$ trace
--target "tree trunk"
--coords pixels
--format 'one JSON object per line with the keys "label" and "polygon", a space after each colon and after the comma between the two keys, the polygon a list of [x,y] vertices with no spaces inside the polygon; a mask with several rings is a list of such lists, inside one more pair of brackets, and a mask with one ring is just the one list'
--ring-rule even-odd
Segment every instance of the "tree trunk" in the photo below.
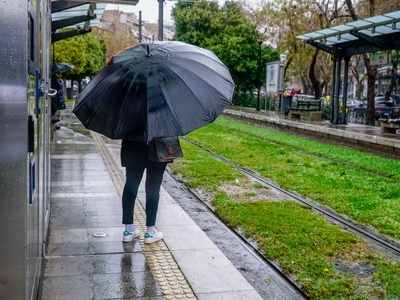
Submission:
{"label": "tree trunk", "polygon": [[311,83],[312,83],[315,94],[315,98],[317,99],[321,98],[321,87],[320,83],[317,78],[315,72],[315,68],[318,55],[319,51],[320,50],[316,48],[313,56],[309,71],[309,76]]}
{"label": "tree trunk", "polygon": [[[375,117],[375,105],[374,101],[375,95],[375,83],[377,74],[377,70],[375,66],[371,66],[369,56],[365,53],[363,56],[368,77],[367,100],[367,112],[366,121],[367,125],[374,125]],[[356,12],[351,0],[345,0],[351,16],[353,20],[358,20],[359,18]],[[370,17],[375,15],[375,0],[367,0]]]}
{"label": "tree trunk", "polygon": [[375,122],[375,104],[374,102],[375,94],[374,90],[375,86],[375,78],[371,76],[368,76],[368,80],[367,99],[367,114],[366,121],[367,125],[369,125],[373,126]]}
{"label": "tree trunk", "polygon": [[370,64],[370,60],[368,54],[363,54],[363,56],[365,64],[367,71],[368,78],[367,99],[367,114],[366,121],[367,125],[369,125],[373,126],[375,122],[375,104],[374,100],[375,96],[375,84],[377,73],[377,69],[375,66],[371,66]]}
{"label": "tree trunk", "polygon": [[387,91],[385,93],[385,101],[388,101],[390,96],[392,93],[394,86],[396,78],[397,66],[398,65],[394,62],[393,61],[393,66],[391,72],[391,76],[390,85],[388,87]]}
{"label": "tree trunk", "polygon": [[363,81],[359,79],[357,79],[357,94],[356,99],[362,99],[363,87]]}

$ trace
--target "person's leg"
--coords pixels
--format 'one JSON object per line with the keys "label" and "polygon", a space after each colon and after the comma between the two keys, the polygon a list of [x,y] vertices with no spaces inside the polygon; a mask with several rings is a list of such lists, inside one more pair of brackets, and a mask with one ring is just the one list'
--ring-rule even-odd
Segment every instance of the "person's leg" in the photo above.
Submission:
{"label": "person's leg", "polygon": [[154,226],[156,222],[157,210],[158,212],[159,195],[162,182],[163,176],[166,166],[164,163],[159,166],[151,167],[146,169],[146,181],[145,185],[146,191],[146,226]]}
{"label": "person's leg", "polygon": [[163,238],[163,234],[160,232],[155,233],[154,228],[156,221],[157,214],[159,201],[159,197],[163,176],[167,164],[161,164],[158,166],[151,167],[146,169],[146,182],[145,186],[146,190],[146,225],[148,229],[145,238],[145,243],[150,243],[154,242]]}
{"label": "person's leg", "polygon": [[144,168],[132,168],[126,167],[126,180],[122,196],[122,223],[126,225],[125,228],[123,240],[125,242],[130,242],[133,238],[138,236],[139,232],[134,230],[133,222],[134,208],[135,202],[137,195],[139,186],[144,172]]}

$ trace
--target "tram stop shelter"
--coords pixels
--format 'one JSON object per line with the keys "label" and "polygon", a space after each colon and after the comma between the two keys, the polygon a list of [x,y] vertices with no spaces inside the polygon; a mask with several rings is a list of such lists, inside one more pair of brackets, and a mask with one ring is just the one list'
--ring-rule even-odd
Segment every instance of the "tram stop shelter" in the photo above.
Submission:
{"label": "tram stop shelter", "polygon": [[[91,27],[97,26],[108,3],[115,4],[136,5],[140,0],[67,0],[69,1],[52,0],[51,5],[52,31],[51,41],[53,43],[63,39],[78,35],[87,33],[91,31]],[[71,28],[75,27],[75,29],[67,32],[55,32],[59,29],[66,28]]]}
{"label": "tram stop shelter", "polygon": [[333,66],[333,75],[332,90],[333,92],[331,104],[331,116],[330,120],[332,124],[346,124],[346,112],[344,108],[340,113],[339,106],[340,80],[342,61],[344,59],[343,98],[343,107],[346,107],[347,99],[348,71],[349,63],[351,56],[361,54],[381,51],[400,50],[400,11],[395,11],[389,13],[358,20],[332,27],[300,35],[296,37],[311,45],[332,55],[334,63]]}

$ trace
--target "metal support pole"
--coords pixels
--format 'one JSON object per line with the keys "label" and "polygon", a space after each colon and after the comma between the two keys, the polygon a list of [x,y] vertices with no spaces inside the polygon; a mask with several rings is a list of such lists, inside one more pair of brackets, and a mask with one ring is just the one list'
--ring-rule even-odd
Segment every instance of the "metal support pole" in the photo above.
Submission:
{"label": "metal support pole", "polygon": [[158,0],[159,4],[159,12],[158,29],[158,39],[159,41],[163,41],[163,8],[164,0]]}
{"label": "metal support pole", "polygon": [[399,55],[398,57],[399,52],[400,51],[396,50],[396,62],[395,75],[394,90],[396,95],[397,93],[397,83],[398,79],[396,78],[398,78],[397,73],[397,69],[399,61]]}
{"label": "metal support pole", "polygon": [[142,41],[142,11],[139,11],[139,26],[138,30],[139,30],[138,42],[141,43]]}
{"label": "metal support pole", "polygon": [[345,62],[344,69],[343,89],[342,109],[342,111],[340,123],[343,124],[347,124],[346,112],[347,106],[347,93],[348,81],[348,77],[349,63],[350,57],[345,57],[344,62]]}
{"label": "metal support pole", "polygon": [[339,124],[338,116],[339,112],[339,108],[340,84],[341,64],[341,62],[342,58],[337,58],[336,62],[335,87],[335,93],[333,101],[334,101],[333,121],[333,124]]}
{"label": "metal support pole", "polygon": [[278,110],[282,111],[283,113],[283,104],[282,100],[284,83],[284,69],[286,61],[286,54],[281,54],[280,57],[279,69],[278,86],[279,101]]}
{"label": "metal support pole", "polygon": [[262,41],[258,41],[259,45],[258,65],[257,83],[258,87],[257,98],[257,111],[260,111],[260,98],[261,80],[261,56],[262,50],[261,45],[262,47]]}
{"label": "metal support pole", "polygon": [[396,50],[396,55],[394,59],[393,58],[392,62],[393,71],[392,78],[393,83],[392,94],[394,100],[396,93],[397,95],[397,74],[398,56],[398,50]]}
{"label": "metal support pole", "polygon": [[334,100],[335,95],[336,77],[336,68],[337,58],[335,55],[333,61],[333,66],[332,73],[333,75],[331,88],[330,93],[330,104],[329,102],[330,110],[330,122],[333,123]]}

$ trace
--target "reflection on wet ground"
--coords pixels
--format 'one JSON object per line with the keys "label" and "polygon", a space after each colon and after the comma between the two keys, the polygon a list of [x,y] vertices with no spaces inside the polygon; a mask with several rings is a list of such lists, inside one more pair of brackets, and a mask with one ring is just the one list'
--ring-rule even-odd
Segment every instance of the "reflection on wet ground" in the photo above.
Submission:
{"label": "reflection on wet ground", "polygon": [[163,299],[161,291],[151,271],[139,242],[135,241],[126,245],[121,242],[122,234],[120,198],[112,182],[96,146],[91,137],[89,132],[80,125],[71,124],[66,127],[61,122],[61,129],[56,131],[56,137],[51,148],[51,205],[49,229],[40,295],[40,300],[61,299],[69,300],[74,299]]}

